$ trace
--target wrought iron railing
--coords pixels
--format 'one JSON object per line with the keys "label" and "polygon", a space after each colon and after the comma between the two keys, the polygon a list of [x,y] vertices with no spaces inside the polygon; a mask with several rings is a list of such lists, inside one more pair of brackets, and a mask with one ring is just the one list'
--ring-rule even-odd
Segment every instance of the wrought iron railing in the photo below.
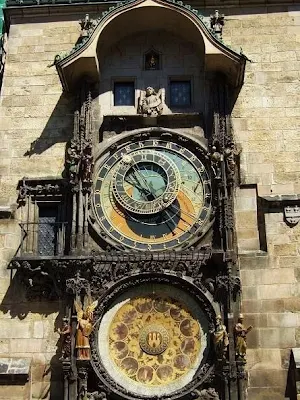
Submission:
{"label": "wrought iron railing", "polygon": [[50,256],[62,256],[68,254],[68,241],[66,240],[67,234],[67,222],[45,222],[43,223],[20,223],[22,234],[21,244],[20,245],[17,254],[18,257],[31,256],[45,257]]}

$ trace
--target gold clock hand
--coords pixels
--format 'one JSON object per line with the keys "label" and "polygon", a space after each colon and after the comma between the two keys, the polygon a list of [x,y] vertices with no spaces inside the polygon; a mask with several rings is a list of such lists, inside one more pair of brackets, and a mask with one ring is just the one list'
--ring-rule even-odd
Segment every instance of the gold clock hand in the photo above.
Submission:
{"label": "gold clock hand", "polygon": [[185,211],[177,207],[173,204],[169,205],[177,210],[177,211],[182,212],[188,216],[194,219],[195,221],[196,217],[196,216]]}

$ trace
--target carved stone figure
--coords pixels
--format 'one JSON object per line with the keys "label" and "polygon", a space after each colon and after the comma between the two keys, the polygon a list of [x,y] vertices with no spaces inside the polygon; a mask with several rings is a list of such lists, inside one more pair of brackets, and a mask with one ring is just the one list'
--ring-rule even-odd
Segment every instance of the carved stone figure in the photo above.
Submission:
{"label": "carved stone figure", "polygon": [[78,322],[77,327],[76,338],[77,360],[90,360],[90,348],[89,337],[92,332],[93,328],[93,310],[98,306],[98,301],[91,302],[83,309],[81,302],[75,300],[74,303],[77,314],[77,320]]}
{"label": "carved stone figure", "polygon": [[226,166],[227,175],[228,179],[233,181],[234,177],[235,171],[236,166],[234,158],[234,150],[233,145],[230,149],[230,147],[226,147],[224,151],[224,155]]}
{"label": "carved stone figure", "polygon": [[195,395],[194,400],[220,400],[219,396],[215,389],[213,388],[207,388],[209,389],[198,390],[196,389],[193,391],[194,397]]}
{"label": "carved stone figure", "polygon": [[215,179],[217,180],[221,180],[222,177],[221,168],[222,154],[218,151],[216,146],[213,146],[212,149],[211,159],[212,161],[212,167],[214,174]]}
{"label": "carved stone figure", "polygon": [[71,144],[67,151],[66,163],[68,167],[69,176],[70,182],[71,184],[75,184],[76,182],[79,170],[79,165],[80,155],[77,149],[77,148],[76,144],[71,142]]}
{"label": "carved stone figure", "polygon": [[107,398],[106,393],[103,391],[97,392],[99,391],[94,391],[96,392],[87,393],[87,399],[92,400],[106,400]]}
{"label": "carved stone figure", "polygon": [[163,92],[161,88],[158,92],[154,92],[156,91],[151,87],[147,87],[146,91],[141,91],[139,102],[138,111],[139,113],[145,115],[143,116],[155,117],[162,114],[163,110],[163,95],[162,97]]}
{"label": "carved stone figure", "polygon": [[64,318],[63,321],[63,328],[59,332],[61,336],[62,344],[62,353],[61,360],[62,360],[70,358],[71,354],[71,327],[67,318]]}
{"label": "carved stone figure", "polygon": [[83,151],[82,153],[81,162],[81,168],[82,180],[85,184],[91,182],[93,169],[93,161],[92,150],[91,145],[87,145]]}
{"label": "carved stone figure", "polygon": [[224,24],[224,15],[219,13],[219,11],[217,10],[215,10],[215,14],[214,14],[210,16],[210,20],[211,28],[216,36],[220,39],[222,38],[222,32]]}
{"label": "carved stone figure", "polygon": [[89,32],[93,25],[93,21],[90,17],[89,14],[86,14],[84,18],[79,21],[80,27],[81,25],[81,35],[80,33],[81,38],[87,37],[89,36]]}
{"label": "carved stone figure", "polygon": [[246,329],[243,323],[244,319],[243,314],[239,314],[238,321],[234,328],[235,340],[235,348],[236,356],[239,358],[245,358],[246,354],[247,347],[246,338],[247,334],[251,331],[253,327],[251,325],[247,328]]}
{"label": "carved stone figure", "polygon": [[227,332],[226,327],[223,323],[221,315],[216,316],[216,329],[214,335],[214,342],[216,354],[219,361],[222,361],[225,357],[225,356],[229,342],[228,336]]}

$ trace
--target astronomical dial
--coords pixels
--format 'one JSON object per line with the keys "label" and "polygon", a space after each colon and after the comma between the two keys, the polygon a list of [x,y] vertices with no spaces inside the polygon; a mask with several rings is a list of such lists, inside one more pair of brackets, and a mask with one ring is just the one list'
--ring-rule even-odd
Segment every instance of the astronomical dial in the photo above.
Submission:
{"label": "astronomical dial", "polygon": [[169,158],[162,153],[151,149],[141,149],[124,155],[119,163],[113,178],[113,193],[116,201],[128,211],[138,214],[153,214],[161,211],[173,203],[178,194],[180,183],[180,173],[175,163]]}
{"label": "astronomical dial", "polygon": [[202,236],[211,212],[211,189],[209,176],[203,163],[192,151],[175,142],[153,139],[148,139],[143,141],[137,141],[120,147],[106,158],[98,170],[94,186],[93,204],[97,221],[101,228],[112,241],[126,247],[142,251],[161,251],[180,247],[198,239]]}

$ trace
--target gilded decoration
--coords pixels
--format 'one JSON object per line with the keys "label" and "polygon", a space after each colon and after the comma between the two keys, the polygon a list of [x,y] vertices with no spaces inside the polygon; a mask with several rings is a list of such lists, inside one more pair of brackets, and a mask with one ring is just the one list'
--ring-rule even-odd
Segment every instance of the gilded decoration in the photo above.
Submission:
{"label": "gilded decoration", "polygon": [[89,298],[89,303],[83,307],[82,302],[74,300],[74,304],[77,314],[77,321],[76,340],[77,360],[90,360],[90,346],[89,337],[93,330],[93,312],[95,308],[99,305],[97,300],[93,302]]}
{"label": "gilded decoration", "polygon": [[194,367],[201,345],[200,325],[184,304],[170,297],[161,297],[149,295],[145,297],[136,297],[131,299],[119,309],[112,320],[109,330],[109,349],[111,358],[118,369],[129,378],[141,384],[149,386],[160,386],[175,381],[183,376]]}

